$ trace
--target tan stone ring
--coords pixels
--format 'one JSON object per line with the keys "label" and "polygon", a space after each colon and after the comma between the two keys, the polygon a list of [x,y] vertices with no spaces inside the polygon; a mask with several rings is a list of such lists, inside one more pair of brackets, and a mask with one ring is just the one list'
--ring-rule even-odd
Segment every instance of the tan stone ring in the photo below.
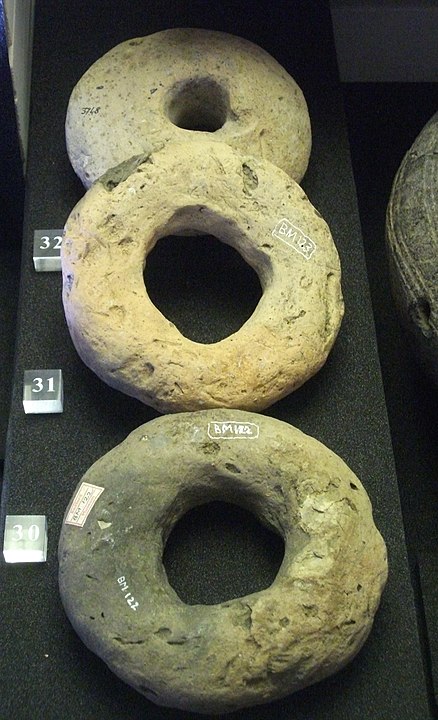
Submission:
{"label": "tan stone ring", "polygon": [[[339,258],[328,226],[300,188],[285,172],[265,161],[241,155],[223,143],[189,143],[172,144],[146,158],[136,158],[105,174],[85,195],[73,210],[67,222],[62,250],[63,296],[66,318],[74,344],[85,363],[110,385],[164,412],[226,406],[257,411],[266,407],[306,382],[324,363],[338,332],[343,312]],[[200,344],[184,337],[150,300],[142,275],[151,248],[165,235],[209,234],[234,247],[258,274],[264,292],[254,312],[238,331],[213,344]]]}
{"label": "tan stone ring", "polygon": [[[370,501],[360,481],[338,456],[314,439],[280,420],[241,411],[210,410],[159,417],[133,431],[125,441],[97,461],[84,475],[65,514],[59,545],[59,579],[62,602],[73,626],[86,645],[102,658],[119,677],[157,704],[206,713],[222,713],[280,698],[336,672],[354,657],[369,635],[387,575],[386,547],[373,521]],[[285,541],[284,559],[273,583],[267,589],[213,605],[185,605],[168,582],[162,560],[166,540],[176,523],[190,508],[219,499],[243,506]]]}
{"label": "tan stone ring", "polygon": [[266,158],[289,173],[295,180],[300,181],[307,167],[311,146],[310,120],[304,96],[297,84],[277,61],[261,48],[249,41],[223,32],[188,28],[166,30],[144,37],[126,41],[116,46],[95,62],[78,82],[71,95],[66,116],[66,138],[68,152],[72,165],[86,187],[106,171],[134,155],[153,152],[170,142],[192,139],[225,142],[244,153]]}

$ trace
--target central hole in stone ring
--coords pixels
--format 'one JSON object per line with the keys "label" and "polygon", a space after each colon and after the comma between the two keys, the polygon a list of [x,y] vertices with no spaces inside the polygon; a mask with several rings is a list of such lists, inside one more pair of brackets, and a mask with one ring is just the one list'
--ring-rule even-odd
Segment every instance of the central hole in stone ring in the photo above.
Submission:
{"label": "central hole in stone ring", "polygon": [[165,112],[170,122],[180,128],[193,131],[199,131],[212,133],[220,129],[225,123],[230,113],[230,103],[228,91],[212,78],[206,77],[187,79],[177,82],[168,92],[165,102]]}
{"label": "central hole in stone ring", "polygon": [[147,257],[143,277],[148,294],[151,300],[167,319],[174,323],[182,335],[196,342],[206,344],[217,342],[238,331],[253,313],[262,295],[262,288],[258,274],[243,258],[238,251],[213,235],[203,234],[187,235],[168,235],[159,239]]}
{"label": "central hole in stone ring", "polygon": [[191,604],[215,604],[263,590],[273,584],[284,557],[284,542],[281,537],[260,523],[254,514],[248,510],[228,502],[212,501],[189,510],[177,523],[170,534],[164,550],[163,561],[169,583],[184,603]]}

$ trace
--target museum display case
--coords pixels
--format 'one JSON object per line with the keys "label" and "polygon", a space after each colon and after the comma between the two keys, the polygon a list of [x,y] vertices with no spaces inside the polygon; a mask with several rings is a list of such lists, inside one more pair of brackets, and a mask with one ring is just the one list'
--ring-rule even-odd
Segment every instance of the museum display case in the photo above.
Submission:
{"label": "museum display case", "polygon": [[[69,162],[65,136],[66,113],[71,92],[91,64],[119,43],[170,28],[191,27],[221,30],[252,41],[274,57],[297,82],[307,102],[312,132],[309,166],[300,184],[310,201],[328,225],[339,256],[345,315],[325,365],[301,386],[262,410],[262,414],[295,426],[337,453],[362,483],[372,503],[374,521],[387,546],[389,574],[371,632],[354,660],[331,676],[273,702],[233,711],[227,716],[241,720],[265,720],[274,716],[286,720],[375,720],[423,720],[434,717],[432,671],[433,644],[428,642],[417,568],[416,526],[406,511],[415,492],[414,473],[419,481],[433,473],[434,451],[405,445],[427,420],[426,439],[432,443],[435,393],[412,368],[392,312],[384,258],[381,218],[369,197],[385,192],[390,168],[371,167],[366,120],[367,103],[357,86],[346,92],[339,81],[328,4],[308,2],[248,3],[238,7],[230,2],[157,3],[69,2],[36,2],[29,144],[15,359],[2,495],[2,529],[7,516],[21,516],[14,525],[29,541],[48,537],[35,562],[1,562],[0,616],[2,620],[0,667],[0,717],[116,720],[123,717],[165,719],[199,716],[194,712],[159,706],[124,683],[77,636],[64,611],[58,587],[58,542],[72,494],[89,467],[143,424],[161,416],[157,410],[109,386],[81,361],[69,334],[62,299],[62,280],[57,252],[65,222],[86,191]],[[282,561],[274,540],[249,527],[250,521],[229,495],[182,520],[170,537],[163,562],[171,585],[187,604],[215,605],[262,591],[270,585]],[[195,237],[163,236],[155,246],[151,273],[144,281],[156,306],[189,337],[206,344],[216,342],[218,327],[227,336],[242,324],[257,304],[256,282],[213,232],[214,268],[209,251],[200,251]],[[120,576],[114,578],[114,599],[124,601],[121,591]],[[426,564],[431,545],[424,541],[422,558]],[[365,166],[368,172],[362,185],[356,175]],[[371,224],[373,208],[379,219],[379,230]],[[429,537],[433,534],[433,510],[430,506]],[[429,451],[431,466],[421,466]],[[184,258],[178,240],[186,241]],[[365,201],[359,216],[358,198]],[[40,519],[26,524],[29,515]],[[273,217],[272,231],[280,218]]]}

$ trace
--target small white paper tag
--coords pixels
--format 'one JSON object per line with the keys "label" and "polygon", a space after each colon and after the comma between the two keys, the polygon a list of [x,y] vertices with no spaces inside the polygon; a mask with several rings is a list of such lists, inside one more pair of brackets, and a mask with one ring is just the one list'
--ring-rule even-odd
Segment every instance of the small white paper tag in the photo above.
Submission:
{"label": "small white paper tag", "polygon": [[104,488],[85,482],[83,482],[73,499],[65,520],[65,524],[70,524],[79,527],[83,527],[92,508],[104,489]]}

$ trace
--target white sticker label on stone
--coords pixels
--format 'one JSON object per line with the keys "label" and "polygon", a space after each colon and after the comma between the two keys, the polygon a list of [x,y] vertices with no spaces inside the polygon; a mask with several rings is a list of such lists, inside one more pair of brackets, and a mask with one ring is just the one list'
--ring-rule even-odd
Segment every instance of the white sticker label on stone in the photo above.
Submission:
{"label": "white sticker label on stone", "polygon": [[65,521],[65,524],[70,524],[79,527],[83,527],[89,514],[95,503],[105,488],[103,488],[83,481],[72,502]]}
{"label": "white sticker label on stone", "polygon": [[255,439],[259,437],[259,427],[256,423],[246,422],[218,421],[208,422],[208,436],[212,439]]}
{"label": "white sticker label on stone", "polygon": [[288,219],[284,218],[278,222],[272,233],[273,236],[281,240],[305,257],[308,261],[316,249],[316,246],[313,240],[304,234],[299,228],[294,226]]}

